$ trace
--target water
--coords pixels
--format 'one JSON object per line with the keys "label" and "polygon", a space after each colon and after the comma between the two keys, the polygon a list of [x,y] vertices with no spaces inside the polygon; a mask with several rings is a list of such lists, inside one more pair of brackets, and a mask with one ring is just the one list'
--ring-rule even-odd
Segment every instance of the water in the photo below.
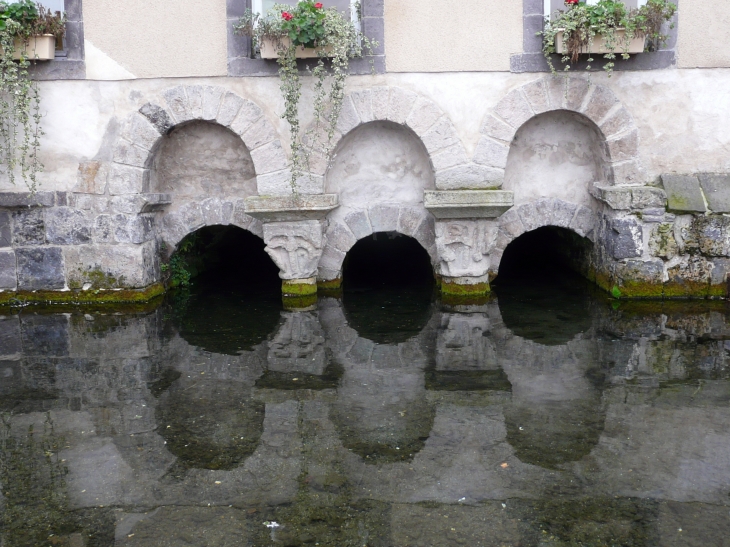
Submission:
{"label": "water", "polygon": [[284,312],[275,291],[240,292],[204,283],[190,293],[178,293],[158,309],[115,312],[102,309],[50,314],[34,308],[8,311],[0,323],[0,406],[2,421],[0,472],[3,546],[379,546],[730,546],[730,315],[725,304],[615,303],[573,281],[560,284],[498,287],[498,296],[484,305],[449,307],[435,300],[429,288],[354,290],[341,299],[321,298],[316,311]]}

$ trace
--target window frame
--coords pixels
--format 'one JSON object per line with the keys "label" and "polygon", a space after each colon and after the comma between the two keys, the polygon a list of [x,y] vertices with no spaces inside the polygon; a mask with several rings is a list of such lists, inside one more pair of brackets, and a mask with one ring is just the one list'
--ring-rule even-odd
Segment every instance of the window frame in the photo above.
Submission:
{"label": "window frame", "polygon": [[52,60],[34,63],[31,69],[32,77],[37,80],[57,80],[86,79],[82,0],[64,0],[64,11],[66,15],[66,30],[64,38],[63,50],[56,50],[55,56]]}

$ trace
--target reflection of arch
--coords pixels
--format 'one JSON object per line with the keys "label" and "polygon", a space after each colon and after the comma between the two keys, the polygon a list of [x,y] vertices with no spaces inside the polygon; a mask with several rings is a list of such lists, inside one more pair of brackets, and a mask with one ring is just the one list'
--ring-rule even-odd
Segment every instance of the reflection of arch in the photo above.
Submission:
{"label": "reflection of arch", "polygon": [[557,76],[547,76],[524,85],[508,93],[484,119],[481,129],[482,137],[477,146],[474,157],[475,163],[499,171],[503,176],[511,143],[518,129],[534,116],[550,111],[563,110],[575,112],[589,119],[597,126],[606,142],[609,172],[607,179],[615,184],[635,184],[643,182],[638,152],[639,139],[638,131],[630,114],[608,87],[595,85],[582,78]]}
{"label": "reflection of arch", "polygon": [[555,198],[544,198],[537,201],[514,207],[498,218],[499,228],[495,246],[491,253],[490,274],[496,275],[505,249],[515,239],[526,232],[532,231],[542,227],[551,226],[568,229],[595,243],[596,231],[599,222],[594,212],[588,207],[571,203]]}

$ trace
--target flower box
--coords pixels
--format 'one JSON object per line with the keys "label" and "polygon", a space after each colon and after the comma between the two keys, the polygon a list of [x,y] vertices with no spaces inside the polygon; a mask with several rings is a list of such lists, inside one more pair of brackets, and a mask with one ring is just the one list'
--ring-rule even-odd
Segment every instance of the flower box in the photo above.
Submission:
{"label": "flower box", "polygon": [[53,34],[32,35],[26,40],[16,38],[14,42],[14,47],[13,58],[19,61],[22,52],[29,60],[51,60],[55,58],[56,38]]}
{"label": "flower box", "polygon": [[[625,29],[616,29],[615,35],[616,41],[616,46],[613,53],[618,54],[626,53],[633,54],[644,52],[645,42],[645,36],[641,35],[635,36],[629,43],[628,50],[625,50]],[[593,42],[581,50],[581,54],[605,54],[611,52],[606,46],[604,38],[601,34],[596,34],[593,38]],[[568,49],[563,39],[564,32],[561,31],[556,34],[555,45],[556,53],[564,55],[568,54]]]}
{"label": "flower box", "polygon": [[[278,59],[278,45],[285,49],[290,46],[291,42],[288,37],[283,37],[278,40],[271,38],[264,38],[259,45],[260,53],[262,59]],[[311,58],[319,58],[319,53],[324,48],[306,48],[302,46],[297,46],[295,52],[296,58],[304,59]],[[323,50],[328,53],[332,48],[328,47]]]}

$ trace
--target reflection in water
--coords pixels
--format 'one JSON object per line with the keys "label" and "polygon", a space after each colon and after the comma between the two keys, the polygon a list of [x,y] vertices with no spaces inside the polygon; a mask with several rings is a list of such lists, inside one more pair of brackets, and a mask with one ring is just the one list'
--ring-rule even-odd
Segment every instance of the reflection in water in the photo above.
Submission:
{"label": "reflection in water", "polygon": [[0,406],[3,410],[0,470],[3,545],[161,546],[166,545],[321,546],[502,545],[543,546],[602,545],[635,546],[722,545],[730,535],[730,317],[723,304],[687,307],[677,304],[630,304],[614,309],[602,298],[554,286],[549,294],[500,286],[497,297],[484,305],[448,307],[432,300],[431,292],[346,292],[343,300],[321,298],[316,311],[282,312],[278,299],[211,290],[201,283],[184,298],[152,312],[133,315],[79,313],[50,315],[27,311],[0,319]]}

